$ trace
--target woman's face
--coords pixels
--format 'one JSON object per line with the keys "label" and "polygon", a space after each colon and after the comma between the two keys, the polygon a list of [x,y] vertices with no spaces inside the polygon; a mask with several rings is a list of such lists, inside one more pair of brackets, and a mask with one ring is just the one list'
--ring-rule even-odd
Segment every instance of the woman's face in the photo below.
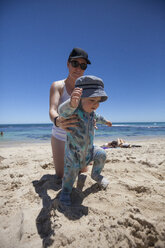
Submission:
{"label": "woman's face", "polygon": [[[78,80],[76,79],[84,75],[85,70],[83,70],[79,67],[81,66],[75,67],[74,68],[70,62],[68,62],[67,65],[69,72],[69,76],[74,80]],[[72,61],[76,61],[80,64],[87,64],[86,60],[82,58],[74,58],[76,59],[72,59]]]}

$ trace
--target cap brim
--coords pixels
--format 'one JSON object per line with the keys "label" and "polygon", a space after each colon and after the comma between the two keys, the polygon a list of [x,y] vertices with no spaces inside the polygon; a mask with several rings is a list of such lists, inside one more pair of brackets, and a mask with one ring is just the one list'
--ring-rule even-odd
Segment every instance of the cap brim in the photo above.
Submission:
{"label": "cap brim", "polygon": [[86,60],[87,62],[87,64],[91,64],[90,60],[86,58],[85,58],[82,56],[72,56],[74,57],[69,57],[69,59],[80,58],[82,58]]}
{"label": "cap brim", "polygon": [[83,89],[82,95],[81,96],[82,98],[91,97],[101,97],[101,101],[99,102],[103,102],[106,101],[108,97],[104,90],[100,89]]}

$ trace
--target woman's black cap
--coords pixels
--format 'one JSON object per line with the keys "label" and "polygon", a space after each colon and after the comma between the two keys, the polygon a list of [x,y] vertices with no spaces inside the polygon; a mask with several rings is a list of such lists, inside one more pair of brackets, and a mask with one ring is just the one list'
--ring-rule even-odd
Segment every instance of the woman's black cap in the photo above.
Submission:
{"label": "woman's black cap", "polygon": [[89,61],[88,56],[87,51],[86,53],[83,49],[79,48],[73,48],[73,49],[70,54],[68,60],[69,62],[71,59],[78,58],[84,58],[87,62],[87,64],[91,64],[90,59]]}

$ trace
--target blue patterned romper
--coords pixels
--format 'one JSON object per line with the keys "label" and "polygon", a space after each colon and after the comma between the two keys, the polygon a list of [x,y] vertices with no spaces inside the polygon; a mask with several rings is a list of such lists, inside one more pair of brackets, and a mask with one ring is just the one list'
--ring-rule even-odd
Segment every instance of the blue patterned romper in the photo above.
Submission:
{"label": "blue patterned romper", "polygon": [[91,177],[95,180],[99,177],[102,170],[104,166],[106,158],[106,152],[101,148],[93,145],[94,131],[94,119],[101,124],[105,124],[106,120],[102,116],[98,115],[94,112],[88,113],[83,110],[81,104],[81,100],[79,105],[77,109],[70,107],[70,99],[69,99],[60,105],[58,111],[60,115],[65,118],[69,117],[70,115],[74,114],[78,115],[79,119],[79,123],[77,127],[71,127],[72,132],[67,132],[67,137],[65,145],[64,169],[64,174],[62,187],[62,191],[65,192],[71,193],[73,185],[80,170],[86,166],[92,161],[94,161],[93,168],[91,173]]}

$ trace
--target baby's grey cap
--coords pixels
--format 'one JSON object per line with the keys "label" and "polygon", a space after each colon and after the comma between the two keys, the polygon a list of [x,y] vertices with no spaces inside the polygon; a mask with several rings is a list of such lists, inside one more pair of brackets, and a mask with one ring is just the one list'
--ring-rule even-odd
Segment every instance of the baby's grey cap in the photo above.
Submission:
{"label": "baby's grey cap", "polygon": [[82,88],[83,90],[81,98],[90,97],[101,97],[101,102],[106,101],[108,97],[105,91],[104,90],[104,84],[102,79],[95,76],[89,75],[80,77],[76,80],[75,87]]}

